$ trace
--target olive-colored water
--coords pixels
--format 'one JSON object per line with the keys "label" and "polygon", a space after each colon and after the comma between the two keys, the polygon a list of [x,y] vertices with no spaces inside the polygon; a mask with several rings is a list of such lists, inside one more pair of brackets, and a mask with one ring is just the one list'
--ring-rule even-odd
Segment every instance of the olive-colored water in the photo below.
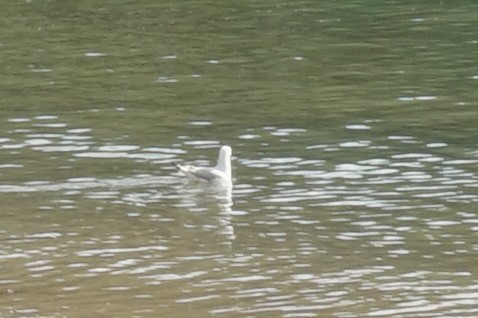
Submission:
{"label": "olive-colored water", "polygon": [[[478,4],[474,1],[437,2],[395,1],[81,1],[5,1],[0,9],[0,317],[478,317],[478,125]],[[202,165],[214,163],[220,144],[232,145],[234,184],[232,193],[184,182],[171,163],[179,160]]]}

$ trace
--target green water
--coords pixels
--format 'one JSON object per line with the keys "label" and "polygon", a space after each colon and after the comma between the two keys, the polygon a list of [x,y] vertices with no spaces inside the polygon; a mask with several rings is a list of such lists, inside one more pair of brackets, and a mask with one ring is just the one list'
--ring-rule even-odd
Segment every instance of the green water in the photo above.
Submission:
{"label": "green water", "polygon": [[[0,316],[11,317],[406,317],[476,316],[478,276],[476,272],[478,185],[477,116],[478,4],[473,1],[292,1],[76,1],[11,1],[0,6],[0,200]],[[220,144],[229,144],[233,150],[234,190],[227,197],[200,186],[187,184],[170,163],[182,160],[200,165],[213,164]]]}

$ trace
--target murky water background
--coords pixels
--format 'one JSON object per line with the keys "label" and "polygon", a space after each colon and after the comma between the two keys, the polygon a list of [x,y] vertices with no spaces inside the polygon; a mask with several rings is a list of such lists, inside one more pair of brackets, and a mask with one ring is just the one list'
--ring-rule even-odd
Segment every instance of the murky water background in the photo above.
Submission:
{"label": "murky water background", "polygon": [[[470,317],[478,317],[478,229],[477,68],[476,4],[470,0],[451,5],[363,1],[347,3],[303,1],[298,3],[185,1],[176,3],[115,1],[109,2],[18,1],[2,5],[0,41],[1,77],[0,104],[0,317]],[[234,184],[233,193],[186,183],[171,163],[181,160],[201,165],[214,164],[220,144],[232,145]]]}

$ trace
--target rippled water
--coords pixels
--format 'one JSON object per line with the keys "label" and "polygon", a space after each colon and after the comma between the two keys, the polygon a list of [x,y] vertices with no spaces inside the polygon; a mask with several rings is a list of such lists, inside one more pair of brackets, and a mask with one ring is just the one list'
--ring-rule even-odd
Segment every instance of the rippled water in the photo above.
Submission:
{"label": "rippled water", "polygon": [[[40,153],[72,163],[85,159],[89,165],[112,165],[117,160],[133,160],[139,165],[152,165],[151,172],[110,177],[94,177],[66,165],[60,169],[74,171],[76,176],[58,180],[54,177],[13,183],[3,182],[0,191],[4,202],[1,258],[3,271],[0,282],[4,291],[4,312],[19,316],[82,315],[86,303],[90,312],[100,315],[148,316],[181,312],[186,316],[193,307],[196,315],[314,316],[318,313],[337,316],[444,315],[471,315],[475,313],[478,291],[473,264],[476,260],[478,221],[474,208],[478,200],[477,153],[470,152],[457,159],[447,154],[445,143],[425,143],[411,136],[389,136],[380,143],[365,139],[327,144],[296,145],[309,132],[302,128],[263,127],[246,136],[251,143],[270,138],[287,138],[275,152],[264,145],[262,152],[248,157],[241,146],[235,148],[235,185],[232,194],[188,183],[171,167],[170,162],[185,159],[193,148],[215,159],[218,142],[190,140],[176,147],[145,147],[129,144],[101,144],[94,140],[93,128],[72,128],[54,115],[34,118],[11,118],[7,124],[12,134],[2,139],[1,149],[6,153],[2,171],[30,174],[36,170],[15,158]],[[343,162],[339,159],[343,153],[364,148],[360,160]],[[344,126],[343,130],[372,130],[373,124]],[[405,152],[412,143],[417,152]],[[333,154],[334,160],[318,159]],[[244,140],[246,134],[240,134],[236,140]]]}
{"label": "rippled water", "polygon": [[[89,0],[75,5],[52,2],[11,3],[0,20],[11,23],[0,43],[4,65],[0,134],[0,317],[468,317],[478,317],[478,277],[475,269],[478,251],[478,160],[476,118],[475,23],[469,6],[455,7],[358,2],[320,4],[306,1],[297,4],[254,2],[214,4],[205,1],[166,5],[154,2],[113,4],[106,1],[101,8]],[[172,163],[183,161],[201,165],[213,164],[221,144],[232,145],[234,188],[230,191],[187,182]],[[26,15],[30,24],[19,18]]]}

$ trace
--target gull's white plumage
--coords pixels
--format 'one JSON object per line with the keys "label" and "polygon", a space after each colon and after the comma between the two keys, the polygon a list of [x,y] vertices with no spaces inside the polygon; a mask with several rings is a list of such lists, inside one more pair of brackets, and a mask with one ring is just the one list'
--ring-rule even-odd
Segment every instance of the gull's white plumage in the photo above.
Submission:
{"label": "gull's white plumage", "polygon": [[186,176],[192,180],[199,181],[203,181],[211,183],[232,184],[231,159],[232,151],[231,147],[227,146],[222,146],[220,150],[216,166],[212,167],[200,167],[189,165],[176,164],[179,170],[183,172]]}

